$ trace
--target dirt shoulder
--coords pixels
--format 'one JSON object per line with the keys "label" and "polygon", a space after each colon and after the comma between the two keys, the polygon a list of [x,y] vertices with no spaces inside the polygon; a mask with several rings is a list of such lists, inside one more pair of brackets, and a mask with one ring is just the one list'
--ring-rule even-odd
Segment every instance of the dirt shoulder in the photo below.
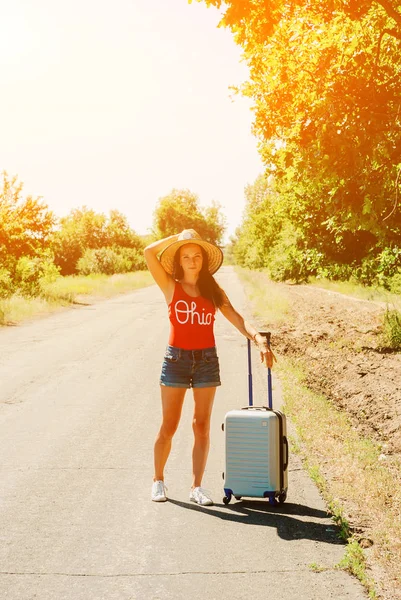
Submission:
{"label": "dirt shoulder", "polygon": [[[300,363],[305,385],[311,390],[328,398],[334,407],[348,416],[354,430],[360,434],[360,439],[374,440],[379,446],[377,455],[381,469],[368,460],[370,445],[360,446],[360,451],[367,452],[366,463],[348,447],[344,448],[345,456],[341,456],[341,443],[343,432],[334,428],[332,440],[328,432],[328,448],[336,447],[336,453],[330,457],[322,451],[319,466],[335,498],[339,498],[343,513],[361,547],[367,548],[366,560],[377,587],[377,597],[386,600],[401,599],[401,583],[399,567],[401,554],[399,518],[401,507],[398,491],[401,486],[401,475],[399,467],[401,459],[401,353],[382,351],[382,326],[386,305],[351,297],[310,286],[296,286],[277,284],[289,301],[288,321],[272,327],[273,343],[279,357],[287,356],[293,362]],[[368,477],[376,477],[374,484]],[[333,440],[338,440],[340,444],[333,444]]]}
{"label": "dirt shoulder", "polygon": [[309,365],[307,384],[313,390],[322,393],[338,407],[347,412],[354,426],[363,434],[381,443],[384,455],[401,454],[401,353],[381,351],[380,334],[385,305],[358,299],[310,286],[298,286],[284,285],[291,307],[291,321],[275,328],[274,343],[279,353],[306,359]]}

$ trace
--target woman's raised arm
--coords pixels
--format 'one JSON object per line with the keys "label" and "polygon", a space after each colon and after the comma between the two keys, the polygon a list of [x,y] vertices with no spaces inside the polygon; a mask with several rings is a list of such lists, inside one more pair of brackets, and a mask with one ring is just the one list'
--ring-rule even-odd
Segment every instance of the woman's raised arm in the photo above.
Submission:
{"label": "woman's raised arm", "polygon": [[165,271],[158,258],[158,254],[164,250],[165,248],[178,239],[178,234],[176,234],[160,240],[159,240],[148,245],[144,250],[144,254],[147,265],[156,283],[163,292],[167,300],[171,294],[174,287],[174,280],[170,274]]}

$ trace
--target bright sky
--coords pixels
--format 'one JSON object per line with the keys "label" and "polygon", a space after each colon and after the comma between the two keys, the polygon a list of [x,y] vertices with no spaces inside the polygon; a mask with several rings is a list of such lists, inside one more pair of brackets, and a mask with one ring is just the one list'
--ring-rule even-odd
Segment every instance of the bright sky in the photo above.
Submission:
{"label": "bright sky", "polygon": [[140,234],[149,232],[157,200],[175,188],[187,188],[198,195],[202,205],[209,205],[213,199],[221,203],[228,220],[228,236],[239,226],[244,205],[244,186],[253,182],[263,169],[257,150],[257,142],[251,133],[252,114],[249,102],[238,97],[232,100],[229,86],[239,84],[247,78],[247,68],[240,60],[240,51],[228,30],[218,29],[219,11],[196,2],[189,6],[186,0],[73,0],[64,3],[51,0],[0,0],[0,168],[24,181],[24,193],[41,197],[58,216],[66,215],[71,209],[84,205],[104,214],[115,207],[127,216],[131,226]]}

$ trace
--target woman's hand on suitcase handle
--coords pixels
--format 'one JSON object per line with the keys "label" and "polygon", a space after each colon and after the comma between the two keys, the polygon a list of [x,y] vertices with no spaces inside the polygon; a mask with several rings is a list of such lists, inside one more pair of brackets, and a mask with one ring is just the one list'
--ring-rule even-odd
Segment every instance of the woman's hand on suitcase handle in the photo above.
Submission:
{"label": "woman's hand on suitcase handle", "polygon": [[255,335],[254,340],[258,347],[260,354],[261,362],[265,364],[267,368],[272,368],[275,361],[276,363],[277,361],[276,357],[271,349],[268,344],[266,337],[258,333]]}
{"label": "woman's hand on suitcase handle", "polygon": [[261,362],[265,364],[267,368],[272,368],[275,361],[276,363],[277,361],[276,357],[271,349],[265,348],[264,349],[260,351]]}

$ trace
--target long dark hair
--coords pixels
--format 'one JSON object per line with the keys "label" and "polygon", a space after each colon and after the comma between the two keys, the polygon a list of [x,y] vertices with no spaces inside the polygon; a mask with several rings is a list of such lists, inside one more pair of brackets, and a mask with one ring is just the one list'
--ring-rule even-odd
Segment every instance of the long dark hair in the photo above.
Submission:
{"label": "long dark hair", "polygon": [[[220,308],[225,302],[225,296],[224,292],[215,279],[209,272],[208,263],[208,256],[205,250],[200,246],[203,258],[203,262],[197,283],[201,296],[209,300],[214,304],[216,308]],[[172,276],[175,280],[180,280],[184,277],[184,272],[180,264],[180,247],[174,255],[174,264]]]}

